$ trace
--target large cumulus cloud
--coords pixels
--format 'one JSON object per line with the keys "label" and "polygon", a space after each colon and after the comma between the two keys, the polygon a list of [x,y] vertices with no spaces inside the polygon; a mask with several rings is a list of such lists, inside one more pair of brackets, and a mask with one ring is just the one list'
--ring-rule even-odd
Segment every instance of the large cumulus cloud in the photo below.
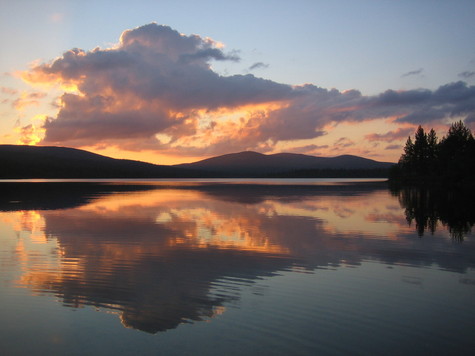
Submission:
{"label": "large cumulus cloud", "polygon": [[45,136],[42,143],[81,146],[101,144],[113,144],[128,149],[150,148],[212,153],[242,149],[266,148],[270,150],[277,142],[300,139],[312,139],[325,134],[325,127],[330,124],[351,121],[355,122],[385,118],[401,123],[416,123],[445,120],[452,117],[472,119],[475,115],[475,87],[459,82],[445,85],[436,90],[387,91],[377,96],[365,96],[356,90],[341,92],[334,89],[329,90],[312,85],[292,86],[258,78],[250,74],[244,75],[222,76],[212,70],[212,61],[239,61],[235,52],[226,53],[216,41],[196,35],[183,35],[171,28],[153,23],[122,33],[119,43],[112,48],[87,50],[71,49],[52,62],[38,65],[23,74],[23,79],[31,83],[56,83],[76,90],[69,90],[62,95],[59,113],[44,122]]}

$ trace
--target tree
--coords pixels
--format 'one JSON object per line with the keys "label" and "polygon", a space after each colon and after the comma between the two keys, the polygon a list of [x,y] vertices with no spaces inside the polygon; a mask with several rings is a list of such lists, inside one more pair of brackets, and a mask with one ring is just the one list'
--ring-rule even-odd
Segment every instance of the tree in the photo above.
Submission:
{"label": "tree", "polygon": [[462,121],[459,121],[453,124],[452,124],[448,132],[447,136],[444,137],[441,142],[441,148],[444,152],[444,154],[450,155],[451,158],[456,158],[457,155],[463,154],[469,150],[469,147],[474,139],[472,134],[469,128],[465,127]]}
{"label": "tree", "polygon": [[412,164],[414,160],[414,145],[410,136],[409,136],[406,142],[404,149],[404,154],[401,155],[399,162],[399,164],[403,170],[407,170],[410,169]]}
{"label": "tree", "polygon": [[470,129],[465,126],[461,120],[451,125],[447,135],[441,140],[439,147],[441,168],[453,179],[462,179],[471,173],[474,167],[475,155],[474,147],[475,141]]}
{"label": "tree", "polygon": [[427,175],[427,169],[428,145],[427,136],[423,129],[420,125],[415,133],[414,152],[414,166],[413,168],[415,172],[414,173],[418,175]]}
{"label": "tree", "polygon": [[436,173],[438,166],[438,158],[439,153],[438,144],[438,139],[436,133],[432,128],[427,136],[428,151],[427,152],[427,164],[428,174],[432,174]]}
{"label": "tree", "polygon": [[395,181],[408,182],[419,184],[428,182],[450,184],[470,184],[472,179],[471,175],[475,170],[475,140],[469,128],[464,125],[462,120],[451,125],[446,136],[439,143],[436,134],[432,128],[427,135],[420,125],[415,133],[414,141],[409,136],[398,164],[392,169],[390,178]]}

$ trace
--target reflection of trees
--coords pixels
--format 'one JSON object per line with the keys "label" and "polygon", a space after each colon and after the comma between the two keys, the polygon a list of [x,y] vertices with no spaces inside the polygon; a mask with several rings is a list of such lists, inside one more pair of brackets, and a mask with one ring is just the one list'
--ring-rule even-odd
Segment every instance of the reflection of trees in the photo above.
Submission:
{"label": "reflection of trees", "polygon": [[472,189],[446,190],[410,186],[412,187],[392,187],[392,191],[393,195],[397,196],[401,204],[404,208],[407,221],[410,225],[414,220],[418,235],[422,237],[426,230],[434,234],[439,223],[447,227],[453,240],[462,241],[470,231],[475,222],[475,195]]}

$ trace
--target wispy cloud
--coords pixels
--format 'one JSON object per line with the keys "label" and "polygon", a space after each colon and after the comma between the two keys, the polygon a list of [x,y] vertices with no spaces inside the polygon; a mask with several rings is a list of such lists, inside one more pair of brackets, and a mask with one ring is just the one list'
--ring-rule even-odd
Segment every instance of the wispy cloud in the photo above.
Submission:
{"label": "wispy cloud", "polygon": [[310,154],[314,155],[319,153],[320,150],[324,150],[328,148],[330,146],[326,145],[319,145],[311,144],[309,145],[299,146],[288,148],[287,151],[290,152],[295,153]]}
{"label": "wispy cloud", "polygon": [[350,139],[346,137],[342,137],[335,141],[335,142],[333,146],[334,148],[338,148],[340,149],[350,147],[355,145],[355,142]]}
{"label": "wispy cloud", "polygon": [[470,78],[475,77],[475,71],[466,71],[459,73],[458,76],[465,79],[469,79]]}
{"label": "wispy cloud", "polygon": [[366,135],[365,138],[368,141],[372,142],[376,141],[391,142],[395,141],[400,140],[407,137],[414,132],[414,128],[398,128],[397,130],[388,132],[383,134],[378,134],[374,133]]}
{"label": "wispy cloud", "polygon": [[18,90],[17,90],[13,88],[5,87],[1,87],[0,90],[1,93],[9,95],[14,95],[18,94]]}
{"label": "wispy cloud", "polygon": [[411,71],[408,72],[401,75],[401,77],[405,77],[419,75],[423,72],[423,68],[419,68],[419,69]]}
{"label": "wispy cloud", "polygon": [[256,62],[248,68],[249,70],[250,71],[258,69],[265,69],[269,67],[269,64],[266,64],[262,62]]}
{"label": "wispy cloud", "polygon": [[17,110],[21,110],[28,106],[35,105],[37,106],[40,105],[40,100],[45,97],[46,97],[46,93],[40,92],[32,92],[28,93],[26,92],[22,92],[18,98],[12,101],[12,106]]}

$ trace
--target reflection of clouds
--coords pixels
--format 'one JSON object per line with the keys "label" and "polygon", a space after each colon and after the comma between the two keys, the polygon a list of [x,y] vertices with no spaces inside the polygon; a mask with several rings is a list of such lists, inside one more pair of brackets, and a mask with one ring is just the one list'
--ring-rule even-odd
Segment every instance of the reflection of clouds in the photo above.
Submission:
{"label": "reflection of clouds", "polygon": [[285,248],[272,243],[272,239],[259,229],[259,217],[255,216],[233,215],[226,214],[226,211],[212,211],[207,209],[199,208],[189,209],[185,208],[180,210],[174,210],[172,214],[168,214],[169,220],[163,222],[163,215],[161,215],[162,223],[166,226],[171,229],[178,224],[186,225],[186,222],[195,222],[194,226],[188,231],[173,239],[172,244],[179,245],[193,246],[193,248],[206,248],[210,246],[221,248],[229,248],[241,250],[271,253],[280,253],[284,254],[288,252]]}
{"label": "reflection of clouds", "polygon": [[45,225],[44,219],[38,212],[34,211],[22,211],[20,221],[21,227],[19,228],[23,231],[27,231],[31,233],[30,238],[33,242],[40,243],[46,243],[47,240],[43,232],[44,228],[44,223]]}
{"label": "reflection of clouds", "polygon": [[[200,253],[190,256],[188,251],[176,251],[165,257],[144,255],[140,258],[129,260],[113,259],[95,256],[93,251],[81,258],[65,258],[59,271],[31,271],[22,276],[21,283],[32,289],[34,293],[51,292],[60,297],[64,306],[76,308],[89,305],[119,313],[122,323],[126,326],[153,333],[173,328],[184,322],[205,320],[222,312],[222,303],[227,300],[232,300],[234,296],[211,296],[209,283],[220,276],[221,271],[213,269],[219,259],[219,265],[224,265],[227,260],[232,263],[235,258],[231,255],[215,257],[213,252]],[[208,260],[214,261],[208,266]]]}
{"label": "reflection of clouds", "polygon": [[5,213],[0,216],[0,221],[7,224],[11,226],[14,231],[18,234],[25,232],[29,233],[29,238],[33,241],[39,243],[46,243],[46,238],[43,232],[44,228],[44,220],[41,214],[36,211],[17,211],[15,212]]}
{"label": "reflection of clouds", "polygon": [[[323,223],[322,227],[326,232],[350,238],[363,236],[367,238],[390,239],[397,239],[401,231],[410,232],[406,221],[401,212],[401,208],[396,205],[388,204],[388,193],[384,191],[376,191],[362,195],[342,196],[328,195],[318,196],[318,200],[313,197],[303,197],[302,200],[291,202],[269,200],[262,204],[265,208],[265,213],[270,216],[274,215],[302,217],[308,217]],[[396,212],[395,207],[399,207]]]}
{"label": "reflection of clouds", "polygon": [[[40,268],[32,268],[22,275],[20,283],[32,289],[35,293],[50,292],[60,296],[64,305],[75,307],[91,305],[101,308],[118,310],[124,325],[150,332],[162,331],[174,327],[183,322],[210,318],[222,311],[222,303],[235,297],[223,295],[216,297],[210,297],[210,283],[224,275],[242,275],[251,279],[259,275],[266,275],[287,265],[284,259],[273,257],[280,249],[271,247],[268,240],[245,229],[253,223],[237,214],[230,223],[229,216],[209,207],[209,202],[204,204],[199,198],[199,193],[194,191],[178,196],[174,201],[160,190],[153,193],[120,195],[116,201],[111,197],[104,197],[88,205],[75,209],[41,212],[46,222],[44,232],[48,237],[57,239],[62,253],[60,270],[44,270]],[[221,251],[222,247],[230,252]]]}
{"label": "reflection of clouds", "polygon": [[41,269],[47,269],[54,270],[58,269],[60,265],[58,261],[60,254],[56,240],[48,239],[44,232],[44,228],[45,222],[43,217],[38,211],[14,211],[16,212],[0,213],[0,223],[5,226],[9,226],[16,238],[12,243],[5,244],[6,240],[1,242],[3,248],[10,249],[11,253],[3,262],[6,263],[16,265],[22,273],[27,274],[32,270]]}
{"label": "reflection of clouds", "polygon": [[347,207],[343,207],[339,206],[337,208],[332,211],[339,217],[343,219],[345,219],[350,218],[353,214],[354,216],[355,211]]}
{"label": "reflection of clouds", "polygon": [[[240,297],[228,284],[221,285],[219,293],[213,287],[216,281],[232,277],[249,281],[261,276],[272,275],[280,270],[361,264],[366,258],[391,263],[430,265],[436,263],[444,268],[461,271],[473,265],[469,256],[473,249],[470,244],[463,249],[450,245],[450,240],[440,237],[431,244],[425,244],[421,250],[406,224],[402,209],[395,210],[394,199],[384,190],[371,190],[361,194],[345,195],[329,191],[297,194],[280,197],[275,190],[271,196],[255,196],[254,201],[233,199],[241,193],[238,189],[226,190],[223,200],[216,190],[212,194],[197,187],[192,189],[164,188],[146,191],[103,195],[78,208],[10,213],[1,215],[2,220],[32,236],[38,231],[38,237],[20,240],[16,254],[22,257],[23,274],[18,282],[36,293],[54,293],[66,306],[75,307],[90,305],[119,314],[123,325],[149,332],[157,332],[177,327],[180,323],[208,319],[222,312],[225,303]],[[56,253],[34,250],[34,241],[40,241],[39,236],[50,245],[54,244]],[[458,260],[446,256],[449,249],[461,254]],[[41,258],[46,256],[57,264],[41,264]]]}

